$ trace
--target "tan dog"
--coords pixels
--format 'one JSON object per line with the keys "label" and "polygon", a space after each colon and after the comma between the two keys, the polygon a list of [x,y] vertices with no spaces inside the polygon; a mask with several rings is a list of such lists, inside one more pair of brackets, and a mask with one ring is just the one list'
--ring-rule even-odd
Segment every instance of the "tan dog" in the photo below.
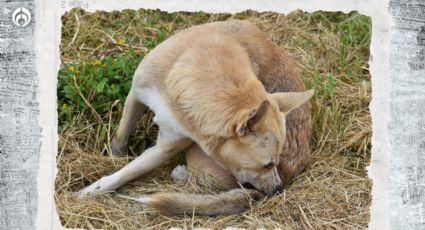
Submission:
{"label": "tan dog", "polygon": [[[156,144],[116,173],[102,178],[79,192],[83,194],[111,191],[140,176],[170,159],[178,152],[192,146],[187,152],[188,168],[210,174],[214,177],[227,178],[219,185],[226,189],[236,187],[238,182],[256,189],[247,190],[253,198],[263,197],[257,190],[269,195],[279,192],[296,175],[302,171],[308,160],[311,123],[308,103],[290,114],[290,112],[308,101],[313,94],[312,91],[284,93],[280,91],[304,91],[304,86],[294,65],[276,45],[268,39],[266,35],[250,23],[243,21],[226,21],[195,26],[177,33],[159,45],[144,58],[135,72],[131,89],[126,100],[123,115],[118,129],[112,140],[112,148],[115,155],[125,152],[130,135],[144,111],[146,104],[155,114],[154,121],[160,126]],[[214,215],[242,211],[246,205],[237,210],[230,207],[218,211],[217,206],[206,210],[205,202],[195,203],[206,199],[196,195],[186,195],[186,202],[182,200],[172,203],[177,194],[158,194],[147,201],[165,214],[179,214],[194,210],[198,214]],[[229,197],[242,198],[238,189],[224,195],[221,200],[224,204]]]}

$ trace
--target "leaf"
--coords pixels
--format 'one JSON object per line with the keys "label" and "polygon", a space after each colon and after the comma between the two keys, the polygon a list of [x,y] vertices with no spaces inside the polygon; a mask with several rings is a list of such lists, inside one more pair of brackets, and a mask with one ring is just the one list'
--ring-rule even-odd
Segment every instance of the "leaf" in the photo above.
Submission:
{"label": "leaf", "polygon": [[105,126],[102,126],[100,133],[100,140],[102,143],[105,139],[106,141],[107,131],[107,130]]}
{"label": "leaf", "polygon": [[99,93],[100,93],[104,90],[106,83],[106,82],[104,79],[98,83],[96,87],[96,91]]}
{"label": "leaf", "polygon": [[72,100],[73,98],[73,88],[69,85],[65,85],[63,88],[64,96],[67,98]]}

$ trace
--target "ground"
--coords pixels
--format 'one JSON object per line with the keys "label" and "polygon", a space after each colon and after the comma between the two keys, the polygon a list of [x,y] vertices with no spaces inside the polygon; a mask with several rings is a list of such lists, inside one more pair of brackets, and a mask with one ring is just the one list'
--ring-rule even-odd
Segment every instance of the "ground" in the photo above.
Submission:
{"label": "ground", "polygon": [[[368,108],[371,96],[371,78],[368,67],[369,51],[371,32],[371,19],[354,12],[348,14],[323,12],[310,14],[299,11],[286,15],[269,12],[260,13],[249,11],[234,15],[226,14],[188,13],[184,12],[169,14],[164,12],[148,10],[88,13],[78,8],[62,16],[62,38],[60,46],[62,64],[59,71],[58,82],[59,145],[57,158],[58,172],[55,185],[57,210],[62,224],[68,228],[137,229],[149,229],[207,227],[219,229],[229,226],[249,228],[314,229],[367,229],[371,199],[371,182],[367,176],[366,168],[370,163],[371,120]],[[224,216],[211,218],[191,216],[171,218],[161,216],[151,209],[124,197],[136,197],[160,191],[214,193],[208,186],[197,184],[191,181],[182,186],[173,182],[170,176],[172,169],[179,164],[184,164],[184,158],[180,155],[170,162],[148,174],[144,179],[135,181],[122,187],[116,192],[80,200],[73,196],[75,192],[99,178],[117,170],[154,143],[157,130],[150,111],[143,117],[130,141],[130,157],[114,157],[110,155],[109,139],[118,125],[126,95],[131,85],[131,76],[143,56],[174,32],[193,25],[218,20],[228,20],[233,18],[250,20],[269,35],[298,65],[307,88],[315,88],[316,94],[312,101],[313,126],[312,159],[306,171],[296,178],[293,184],[280,195],[255,203],[250,210],[238,215]]]}

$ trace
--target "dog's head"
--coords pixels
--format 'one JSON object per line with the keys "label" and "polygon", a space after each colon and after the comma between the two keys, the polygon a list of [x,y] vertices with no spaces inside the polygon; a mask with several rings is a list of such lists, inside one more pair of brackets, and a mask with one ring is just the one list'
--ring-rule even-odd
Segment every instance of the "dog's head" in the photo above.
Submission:
{"label": "dog's head", "polygon": [[313,90],[302,92],[294,92],[269,94],[268,99],[263,101],[256,107],[241,111],[236,114],[234,120],[235,135],[225,141],[217,153],[213,157],[215,161],[230,171],[237,179],[241,184],[250,185],[263,192],[270,195],[283,189],[281,180],[279,177],[276,166],[279,164],[279,156],[283,150],[286,134],[285,117],[289,112],[298,107],[310,99],[313,94]]}

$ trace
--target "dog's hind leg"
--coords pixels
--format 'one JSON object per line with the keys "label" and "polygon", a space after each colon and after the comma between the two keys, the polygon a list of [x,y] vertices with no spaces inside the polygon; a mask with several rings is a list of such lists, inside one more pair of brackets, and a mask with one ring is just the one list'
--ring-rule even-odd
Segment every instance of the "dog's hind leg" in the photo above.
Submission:
{"label": "dog's hind leg", "polygon": [[236,179],[231,173],[220,166],[204,153],[202,149],[196,144],[193,144],[186,152],[187,168],[191,176],[194,176],[196,180],[200,181],[201,183],[206,184],[220,190],[227,190],[239,187],[236,181]]}
{"label": "dog's hind leg", "polygon": [[91,185],[78,192],[80,196],[90,193],[96,193],[113,191],[126,183],[135,179],[146,173],[170,159],[178,152],[188,147],[193,141],[182,136],[176,135],[174,133],[166,131],[160,129],[158,136],[156,145],[148,149],[138,157],[116,172],[111,175],[103,177]]}
{"label": "dog's hind leg", "polygon": [[126,153],[128,144],[129,137],[134,130],[143,113],[147,107],[141,103],[132,90],[131,90],[128,95],[125,102],[123,114],[119,125],[118,129],[112,138],[111,144],[112,154],[117,156],[118,155],[122,155]]}

